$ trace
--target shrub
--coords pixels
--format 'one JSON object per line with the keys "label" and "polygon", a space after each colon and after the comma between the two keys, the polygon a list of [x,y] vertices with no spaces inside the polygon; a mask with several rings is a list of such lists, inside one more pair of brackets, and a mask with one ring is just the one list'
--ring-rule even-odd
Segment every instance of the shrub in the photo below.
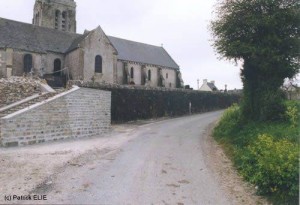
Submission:
{"label": "shrub", "polygon": [[297,124],[298,115],[298,111],[296,107],[294,107],[288,106],[286,112],[286,114],[290,122],[292,127],[296,127],[298,123]]}
{"label": "shrub", "polygon": [[286,103],[286,110],[285,114],[287,119],[291,124],[291,128],[292,127],[296,128],[298,126],[299,114],[300,108],[299,110],[299,105],[300,103],[293,101],[288,101],[290,102]]}
{"label": "shrub", "polygon": [[299,169],[298,165],[299,161],[298,157],[299,155],[299,144],[294,144],[285,139],[275,141],[272,136],[266,135],[260,135],[256,141],[255,141],[239,154],[240,162],[239,168],[241,173],[245,178],[258,187],[258,193],[274,196],[281,200],[291,199],[297,202],[299,190]]}
{"label": "shrub", "polygon": [[236,104],[234,104],[226,110],[223,115],[217,126],[214,130],[214,134],[213,135],[219,138],[222,137],[232,136],[230,135],[233,133],[240,123],[240,109],[238,105]]}
{"label": "shrub", "polygon": [[275,121],[282,120],[283,116],[284,118],[285,107],[283,102],[284,98],[284,96],[281,91],[275,92],[266,91],[261,93],[261,103],[260,101],[261,107],[257,110],[261,110],[260,111],[259,117],[260,116],[259,120],[262,121]]}

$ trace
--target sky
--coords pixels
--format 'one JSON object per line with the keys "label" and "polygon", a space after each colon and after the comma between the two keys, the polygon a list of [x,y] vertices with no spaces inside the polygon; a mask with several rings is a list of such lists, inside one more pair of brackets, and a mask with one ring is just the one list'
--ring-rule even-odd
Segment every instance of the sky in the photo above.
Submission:
{"label": "sky", "polygon": [[[240,66],[228,61],[219,59],[220,56],[215,52],[212,46],[212,36],[209,30],[209,24],[213,17],[214,6],[217,0],[202,1],[198,0],[125,0],[75,0],[77,4],[77,33],[83,33],[85,29],[90,30],[95,29],[99,24],[107,35],[149,44],[159,46],[163,46],[180,67],[185,85],[189,85],[195,89],[198,87],[197,80],[199,79],[201,87],[204,78],[210,81],[214,80],[218,89],[224,89],[225,85],[228,85],[228,89],[242,88],[242,84],[240,78]],[[34,0],[10,0],[8,1],[1,1],[0,13],[0,17],[28,23],[32,23]]]}

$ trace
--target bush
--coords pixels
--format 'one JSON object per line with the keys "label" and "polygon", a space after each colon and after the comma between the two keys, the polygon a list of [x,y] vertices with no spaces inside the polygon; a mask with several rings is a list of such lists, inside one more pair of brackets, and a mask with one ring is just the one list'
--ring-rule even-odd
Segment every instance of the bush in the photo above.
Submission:
{"label": "bush", "polygon": [[291,126],[295,128],[299,126],[299,114],[300,110],[299,107],[300,103],[295,101],[288,101],[290,102],[286,103],[286,110],[285,114],[287,119],[291,124]]}
{"label": "bush", "polygon": [[286,109],[285,118],[279,121],[252,121],[243,119],[240,108],[235,105],[226,110],[220,121],[214,130],[213,136],[222,144],[226,152],[234,161],[234,163],[246,180],[258,186],[259,193],[269,197],[276,204],[298,204],[297,198],[299,189],[298,186],[299,180],[298,176],[299,170],[298,166],[299,146],[299,137],[300,103],[296,101],[286,101],[285,104]]}
{"label": "bush", "polygon": [[260,116],[259,120],[262,121],[274,121],[281,120],[285,111],[285,107],[283,102],[284,98],[284,96],[281,91],[275,92],[270,92],[264,91],[266,92],[261,92],[262,97],[261,95],[260,103],[261,105],[259,110],[260,110],[259,116]]}
{"label": "bush", "polygon": [[260,135],[257,140],[240,153],[235,156],[240,156],[240,163],[239,168],[242,175],[252,183],[258,186],[259,193],[274,196],[279,199],[284,201],[291,198],[295,203],[298,199],[299,187],[299,169],[298,165],[299,161],[298,157],[299,155],[299,144],[294,144],[285,139],[275,141],[272,136],[266,135]]}
{"label": "bush", "polygon": [[220,121],[217,126],[214,130],[214,134],[212,135],[219,137],[224,137],[231,136],[233,132],[235,132],[236,129],[238,129],[238,125],[239,125],[241,121],[240,118],[241,114],[240,113],[240,109],[238,105],[236,104],[234,104],[226,110],[223,115]]}

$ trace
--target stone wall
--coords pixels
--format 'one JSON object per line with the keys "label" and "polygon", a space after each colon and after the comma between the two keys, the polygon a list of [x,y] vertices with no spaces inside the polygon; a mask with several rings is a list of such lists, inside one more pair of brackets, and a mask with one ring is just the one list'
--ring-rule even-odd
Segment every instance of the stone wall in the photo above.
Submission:
{"label": "stone wall", "polygon": [[[94,78],[94,81],[104,83],[104,82],[109,83],[114,83],[114,71],[116,70],[117,62],[116,50],[113,48],[105,34],[99,26],[98,28],[92,31],[85,39],[81,45],[84,50],[84,81],[90,81]],[[99,54],[102,58],[102,73],[95,73],[95,57]]]}
{"label": "stone wall", "polygon": [[111,92],[84,88],[79,88],[76,90],[72,89],[66,93],[61,94],[44,102],[39,105],[33,105],[32,109],[23,110],[0,119],[0,146],[19,146],[28,145],[50,141],[73,138],[82,138],[96,136],[100,136],[109,131],[111,120]]}
{"label": "stone wall", "polygon": [[[47,55],[44,55],[44,59],[42,60],[46,63],[40,65],[44,69],[43,74],[52,74],[54,71],[54,62],[57,58],[58,59],[61,61],[61,68],[62,70],[65,66],[65,59],[64,55],[60,54],[59,54],[48,52]],[[35,67],[39,70],[41,67]],[[65,72],[64,70],[63,72]]]}
{"label": "stone wall", "polygon": [[[129,62],[128,60],[127,64],[129,75],[132,67],[134,70],[134,78],[127,83],[134,82],[135,85],[140,86],[142,85],[142,69],[144,69],[147,76],[150,69],[151,73],[151,79],[149,82],[146,78],[146,85],[150,86],[151,87],[158,87],[159,71],[159,66],[141,64],[139,63]],[[176,70],[169,68],[164,67],[160,67],[161,69],[162,74],[165,80],[165,85],[163,85],[167,88],[176,88]],[[123,83],[124,85],[124,61],[122,61],[118,60],[117,65],[117,83],[122,85]]]}
{"label": "stone wall", "polygon": [[46,57],[46,55],[32,52],[28,52],[24,51],[14,50],[12,55],[13,59],[12,66],[12,74],[15,76],[22,76],[24,73],[24,56],[27,54],[31,54],[32,56],[32,61],[33,71],[38,74],[40,73],[40,69],[46,66],[44,60]]}
{"label": "stone wall", "polygon": [[170,88],[176,88],[176,71],[173,69],[162,69],[162,74],[165,80],[165,87]]}
{"label": "stone wall", "polygon": [[79,48],[67,54],[65,60],[65,64],[69,69],[71,79],[78,80],[82,79],[83,81],[83,69],[82,69],[84,66],[84,51],[80,48]]}
{"label": "stone wall", "polygon": [[0,49],[0,78],[5,77],[6,77],[6,52],[4,50]]}

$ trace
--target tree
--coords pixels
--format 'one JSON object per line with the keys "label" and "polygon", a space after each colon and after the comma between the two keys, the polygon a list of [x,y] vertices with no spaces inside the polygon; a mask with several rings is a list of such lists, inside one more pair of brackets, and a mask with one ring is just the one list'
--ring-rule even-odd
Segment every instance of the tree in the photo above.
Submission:
{"label": "tree", "polygon": [[216,8],[217,19],[211,22],[211,28],[214,38],[214,46],[217,52],[224,58],[229,60],[242,61],[243,65],[241,72],[241,76],[244,87],[243,91],[242,112],[244,117],[256,120],[273,120],[279,117],[284,110],[282,103],[282,96],[280,92],[280,87],[283,83],[285,78],[291,78],[299,72],[300,25],[300,5],[299,0],[220,0]]}

